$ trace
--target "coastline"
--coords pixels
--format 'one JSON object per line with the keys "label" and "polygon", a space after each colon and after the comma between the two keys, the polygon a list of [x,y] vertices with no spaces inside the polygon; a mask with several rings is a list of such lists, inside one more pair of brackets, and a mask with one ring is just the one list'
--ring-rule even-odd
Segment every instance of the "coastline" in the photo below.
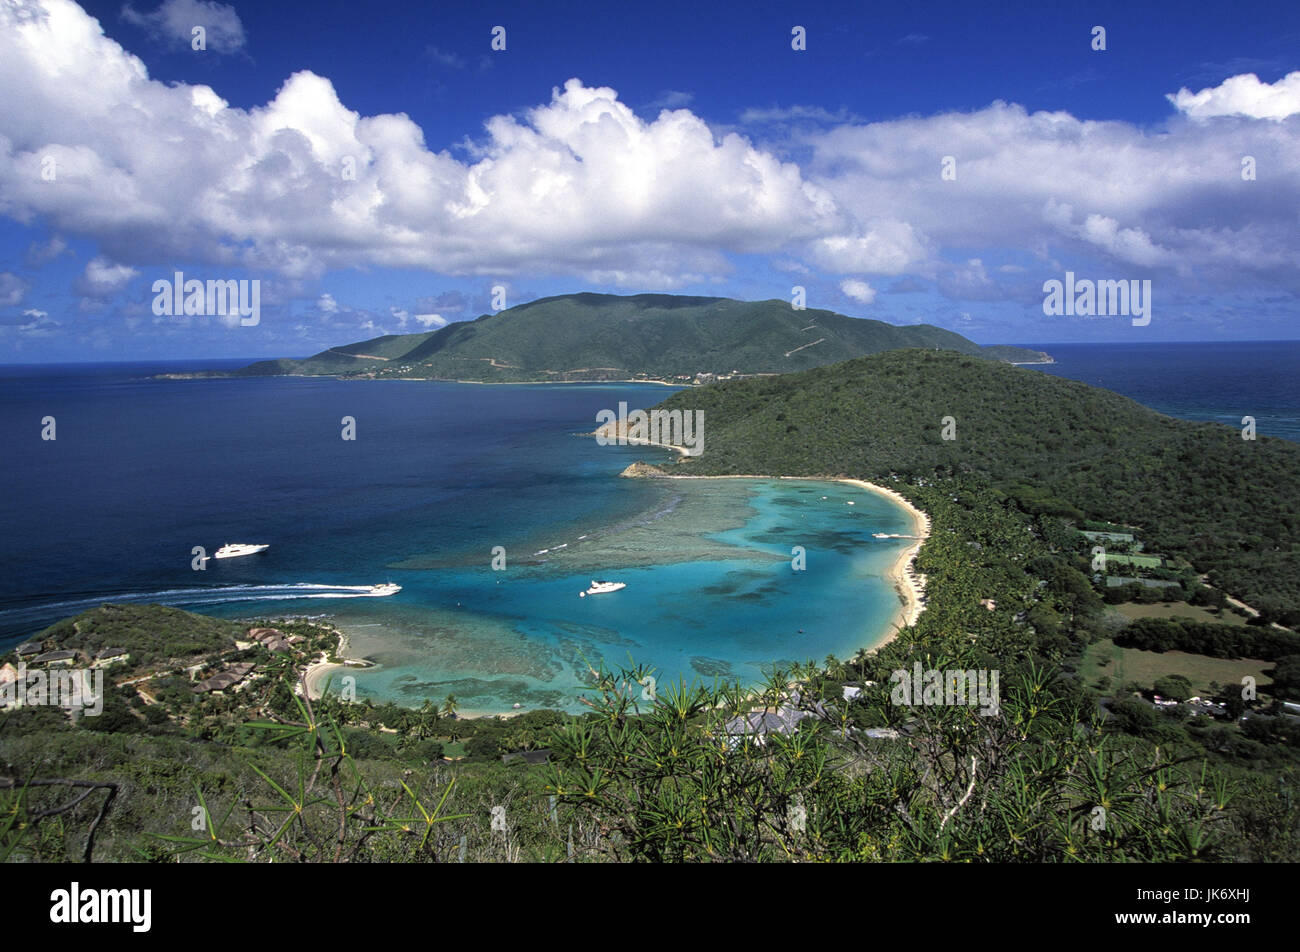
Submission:
{"label": "coastline", "polygon": [[[761,480],[791,480],[808,482],[841,483],[885,497],[905,511],[911,520],[911,542],[901,551],[885,573],[900,601],[888,632],[865,646],[868,651],[874,652],[895,640],[902,628],[915,624],[924,610],[926,578],[915,570],[914,561],[932,531],[929,516],[894,489],[860,479],[825,476],[775,476],[758,474],[714,475],[656,474],[647,478],[693,480],[752,479]],[[346,633],[335,627],[340,643],[332,656],[339,660],[332,661],[324,654],[304,670],[303,677],[310,700],[319,698],[328,679],[349,668],[369,666],[370,662],[350,656],[350,644]],[[527,711],[510,709],[496,711],[469,707],[457,713],[457,717],[467,719],[486,717],[500,718],[517,716]],[[661,445],[665,449],[683,450],[679,447]]]}
{"label": "coastline", "polygon": [[330,675],[338,671],[351,667],[367,666],[363,659],[357,659],[349,657],[350,645],[347,633],[331,624],[331,628],[338,636],[338,645],[333,655],[341,661],[329,661],[329,653],[323,653],[320,657],[305,668],[301,677],[301,683],[305,685],[308,699],[314,701],[322,696],[324,686]]}
{"label": "coastline", "polygon": [[916,507],[896,490],[862,480],[844,478],[835,481],[857,486],[887,497],[908,512],[912,520],[914,543],[902,551],[891,570],[891,578],[903,601],[892,632],[871,649],[876,650],[894,640],[901,629],[915,624],[926,607],[926,577],[916,571],[914,563],[922,547],[931,534],[931,522],[928,514]]}
{"label": "coastline", "polygon": [[902,551],[891,567],[887,575],[900,599],[900,605],[891,631],[883,638],[869,647],[868,651],[876,651],[896,639],[900,630],[916,623],[925,608],[926,577],[915,571],[914,561],[931,532],[931,522],[927,513],[917,508],[896,490],[860,479],[844,477],[745,475],[697,475],[657,474],[646,478],[673,479],[770,479],[844,483],[886,497],[906,511],[911,519],[914,542]]}
{"label": "coastline", "polygon": [[[329,379],[345,381],[377,380],[448,383],[487,386],[544,386],[559,385],[650,384],[672,388],[685,389],[703,385],[687,382],[652,379],[550,380],[520,381],[493,381],[409,376],[380,378],[370,374],[314,374],[292,373],[266,374],[243,374],[225,371],[202,371],[185,373],[170,372],[151,375],[148,379],[163,380],[263,379],[272,378]],[[765,374],[753,376],[771,376]]]}
{"label": "coastline", "polygon": [[[893,641],[901,629],[915,624],[924,610],[926,578],[915,570],[914,561],[931,532],[931,522],[928,514],[917,508],[896,490],[860,479],[844,477],[812,477],[753,475],[701,475],[677,474],[660,471],[634,475],[630,470],[639,464],[634,463],[622,475],[638,478],[688,479],[801,479],[848,484],[886,497],[907,512],[912,522],[912,534],[917,540],[902,551],[888,574],[901,603],[890,633],[868,650],[875,651]],[[688,460],[691,456],[684,447],[627,436],[627,422],[615,422],[602,425],[588,435],[608,439],[614,438],[632,445],[643,445],[672,450]]]}
{"label": "coastline", "polygon": [[[926,602],[926,578],[915,570],[914,561],[932,530],[929,516],[892,488],[860,479],[838,476],[776,476],[760,474],[712,475],[675,474],[653,469],[641,478],[693,480],[721,479],[792,480],[814,482],[841,483],[885,497],[907,513],[911,522],[911,543],[902,549],[885,574],[900,600],[889,631],[864,647],[870,652],[876,651],[895,640],[902,629],[914,625],[924,611]],[[349,657],[349,644],[346,634],[338,628],[339,644],[334,656],[341,660],[331,661],[324,655],[305,669],[303,677],[309,699],[316,700],[321,696],[326,682],[331,676],[348,667],[370,666],[365,660]],[[600,426],[596,431],[576,435],[612,437],[628,444],[643,445],[673,451],[683,458],[691,458],[691,454],[682,446],[627,437],[625,430],[616,423]],[[458,713],[463,718],[518,716],[523,710],[496,711],[471,709]],[[620,475],[633,475],[626,470]]]}
{"label": "coastline", "polygon": [[[582,433],[577,435],[594,437],[599,441],[604,440],[607,444],[649,446],[670,450],[685,458],[692,458],[692,454],[683,446],[640,438],[627,436],[628,426],[627,421],[615,421],[601,425],[589,433]],[[672,477],[676,478],[692,478],[690,477]]]}

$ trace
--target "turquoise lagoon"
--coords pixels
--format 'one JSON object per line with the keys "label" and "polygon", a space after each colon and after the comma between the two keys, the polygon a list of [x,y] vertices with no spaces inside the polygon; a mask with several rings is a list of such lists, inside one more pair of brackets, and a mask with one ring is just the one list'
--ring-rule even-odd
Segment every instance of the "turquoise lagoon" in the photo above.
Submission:
{"label": "turquoise lagoon", "polygon": [[[454,693],[467,713],[547,706],[579,711],[587,665],[652,665],[660,682],[721,677],[754,684],[772,664],[850,655],[889,635],[901,603],[887,574],[907,540],[875,540],[872,532],[909,532],[908,513],[883,496],[844,484],[795,480],[675,480],[618,478],[634,460],[665,461],[662,449],[599,445],[588,436],[601,409],[651,407],[673,391],[648,385],[487,386],[301,378],[153,379],[158,367],[101,365],[0,374],[0,437],[12,450],[0,499],[0,554],[8,568],[0,589],[0,639],[12,643],[61,618],[109,601],[168,604],[223,617],[324,617],[348,632],[351,653],[376,664],[356,673],[358,696],[415,706]],[[266,553],[192,569],[194,545],[211,552],[226,542],[270,543]],[[49,413],[60,421],[57,444],[29,438],[32,423]],[[371,599],[350,588],[391,580],[404,587],[396,596]],[[619,593],[578,598],[592,578],[626,581]],[[356,441],[340,439],[342,417],[356,419]],[[795,546],[805,549],[806,571],[791,567]],[[505,550],[505,570],[491,568],[495,546]]]}

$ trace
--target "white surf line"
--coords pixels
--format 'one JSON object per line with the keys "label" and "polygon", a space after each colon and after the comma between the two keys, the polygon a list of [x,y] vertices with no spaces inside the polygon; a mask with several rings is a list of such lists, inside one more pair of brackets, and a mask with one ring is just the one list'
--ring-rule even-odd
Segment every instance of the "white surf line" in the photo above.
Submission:
{"label": "white surf line", "polygon": [[[535,556],[557,552],[568,547],[570,543],[563,543],[534,552],[533,555]],[[585,534],[578,537],[578,542],[589,537]]]}
{"label": "white surf line", "polygon": [[117,602],[152,602],[197,605],[211,605],[229,602],[287,600],[310,598],[374,597],[369,585],[351,586],[304,582],[300,583],[183,588],[148,592],[117,592],[15,608],[0,610],[0,619],[14,618],[56,612],[78,613],[86,608]]}
{"label": "white surf line", "polygon": [[784,356],[788,358],[792,354],[827,340],[824,337],[796,348],[793,350],[785,353]]}

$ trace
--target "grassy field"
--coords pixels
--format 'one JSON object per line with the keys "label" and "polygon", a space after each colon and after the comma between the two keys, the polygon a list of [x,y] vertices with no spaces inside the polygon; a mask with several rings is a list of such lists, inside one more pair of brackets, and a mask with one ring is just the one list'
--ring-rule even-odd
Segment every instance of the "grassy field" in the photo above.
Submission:
{"label": "grassy field", "polygon": [[1272,662],[1250,659],[1222,659],[1176,651],[1162,653],[1117,647],[1110,639],[1104,639],[1087,648],[1079,673],[1089,685],[1102,676],[1111,677],[1115,690],[1132,681],[1149,688],[1157,678],[1173,674],[1182,674],[1190,680],[1194,693],[1206,694],[1212,681],[1224,684],[1240,684],[1243,676],[1254,676],[1260,688],[1272,682],[1262,671],[1273,666]]}
{"label": "grassy field", "polygon": [[1198,622],[1246,626],[1246,619],[1231,611],[1216,612],[1182,602],[1164,602],[1156,604],[1123,603],[1113,607],[1127,620],[1132,620],[1145,617],[1186,619]]}
{"label": "grassy field", "polygon": [[1107,563],[1114,563],[1122,565],[1133,565],[1150,568],[1161,568],[1165,562],[1162,557],[1156,556],[1129,554],[1107,554],[1106,559]]}

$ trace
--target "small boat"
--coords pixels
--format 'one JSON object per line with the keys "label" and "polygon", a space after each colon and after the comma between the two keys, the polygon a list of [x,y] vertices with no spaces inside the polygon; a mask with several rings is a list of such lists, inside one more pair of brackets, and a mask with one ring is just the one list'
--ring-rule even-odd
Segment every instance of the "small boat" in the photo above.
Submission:
{"label": "small boat", "polygon": [[389,582],[370,586],[368,595],[377,596],[387,596],[395,594],[401,590],[402,586]]}
{"label": "small boat", "polygon": [[580,593],[580,598],[590,594],[599,594],[608,593],[620,590],[626,587],[626,583],[622,582],[616,582],[592,580],[591,585],[586,591]]}
{"label": "small boat", "polygon": [[268,549],[270,544],[226,544],[215,552],[214,557],[220,559],[244,556],[258,553]]}

